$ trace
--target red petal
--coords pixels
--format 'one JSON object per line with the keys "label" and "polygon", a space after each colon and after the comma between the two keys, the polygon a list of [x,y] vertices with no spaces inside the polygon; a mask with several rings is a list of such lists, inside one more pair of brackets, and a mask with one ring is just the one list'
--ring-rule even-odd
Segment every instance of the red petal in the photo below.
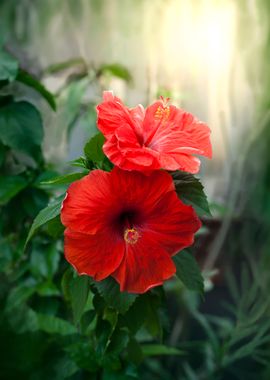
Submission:
{"label": "red petal", "polygon": [[130,172],[119,169],[115,166],[111,173],[111,189],[112,193],[117,194],[121,200],[123,206],[126,207],[133,208],[150,212],[164,195],[168,192],[174,190],[174,184],[170,175],[163,171],[154,171],[147,176],[139,172]]}
{"label": "red petal", "polygon": [[179,117],[174,120],[169,120],[161,127],[157,131],[149,143],[150,147],[160,152],[190,154],[199,154],[211,158],[212,154],[210,139],[210,131],[207,125],[200,122],[191,115],[185,112],[180,114],[182,118]]}
{"label": "red petal", "polygon": [[121,291],[127,291],[133,293],[143,293],[155,286],[160,285],[175,274],[176,270],[173,262],[170,257],[164,249],[156,243],[152,233],[148,232],[143,232],[136,244],[126,244],[126,253],[118,269],[111,275],[119,282]]}
{"label": "red petal", "polygon": [[117,130],[117,135],[118,136],[114,135],[106,141],[103,147],[103,150],[106,156],[117,166],[123,169],[128,170],[141,170],[141,171],[158,169],[160,165],[154,156],[152,151],[146,148],[142,148],[136,141],[132,146],[132,133],[130,133],[130,139],[126,139],[130,129],[127,128],[124,134],[120,135]]}
{"label": "red petal", "polygon": [[141,148],[141,145],[140,145],[136,134],[133,128],[127,124],[120,126],[119,127],[115,133],[116,138],[117,138],[119,148],[121,151],[121,148],[128,149],[128,148],[135,149]]}
{"label": "red petal", "polygon": [[135,128],[134,123],[130,115],[129,109],[122,103],[120,99],[114,96],[112,92],[106,91],[103,95],[103,102],[98,105],[97,108],[98,117],[97,121],[98,127],[103,134],[108,138],[113,135],[116,130],[119,126],[127,124]]}
{"label": "red petal", "polygon": [[194,240],[194,235],[201,226],[201,223],[193,208],[182,203],[179,199],[175,192],[171,191],[164,195],[156,205],[155,209],[153,210],[146,216],[147,222],[145,229],[152,231],[157,243],[161,245],[167,252],[173,255],[180,251],[180,250],[193,244]]}
{"label": "red petal", "polygon": [[139,104],[139,105],[134,108],[129,110],[130,115],[134,123],[135,129],[135,131],[138,137],[142,139],[143,137],[143,122],[145,115],[145,111],[142,105]]}
{"label": "red petal", "polygon": [[[199,170],[200,161],[190,155],[196,154],[205,156],[211,158],[212,154],[212,149],[210,141],[210,130],[207,125],[196,119],[193,115],[173,106],[164,108],[161,102],[156,102],[146,109],[146,114],[144,122],[144,137],[145,145],[156,152],[160,153],[160,166],[168,170],[174,170],[178,169],[190,172],[195,173]],[[161,109],[160,117],[156,117]]]}
{"label": "red petal", "polygon": [[123,258],[125,247],[123,241],[109,231],[93,235],[89,235],[76,232],[66,228],[65,233],[65,256],[68,262],[77,270],[79,274],[85,274],[91,276],[96,280],[101,280],[107,277],[118,268]]}
{"label": "red petal", "polygon": [[141,146],[139,142],[138,137],[133,128],[130,125],[126,124],[119,127],[115,132],[106,142],[103,147],[104,152],[115,165],[126,170],[134,170],[132,169],[141,170],[151,170],[159,168],[159,164],[150,150]]}
{"label": "red petal", "polygon": [[[194,174],[198,173],[198,172],[200,168],[200,160],[196,157],[190,155],[184,154],[171,154],[172,157],[178,165],[178,167],[177,169],[188,172]],[[174,167],[174,169],[170,168],[170,169],[168,167],[168,170],[176,170]],[[163,153],[162,155],[161,153],[161,163],[162,161]]]}
{"label": "red petal", "polygon": [[75,231],[89,234],[93,234],[100,230],[102,230],[109,225],[113,214],[118,211],[119,206],[118,201],[111,192],[110,183],[111,174],[100,170],[93,170],[90,174],[75,182],[68,188],[66,197],[63,203],[61,214],[61,220],[64,225]]}

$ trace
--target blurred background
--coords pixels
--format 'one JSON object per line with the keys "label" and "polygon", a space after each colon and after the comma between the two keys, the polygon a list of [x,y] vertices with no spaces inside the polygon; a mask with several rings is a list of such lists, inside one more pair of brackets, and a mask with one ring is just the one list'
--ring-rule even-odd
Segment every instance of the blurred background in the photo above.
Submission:
{"label": "blurred background", "polygon": [[[110,89],[131,108],[141,102],[145,107],[161,95],[171,98],[171,102],[192,113],[209,125],[212,131],[213,160],[203,160],[199,176],[206,192],[213,217],[204,219],[204,224],[196,243],[196,255],[204,274],[206,289],[205,301],[193,293],[182,289],[180,285],[168,284],[168,328],[166,339],[170,344],[187,350],[183,358],[151,359],[144,365],[140,379],[158,379],[204,380],[213,379],[270,379],[270,333],[269,314],[270,300],[268,294],[270,274],[270,150],[270,2],[265,0],[8,0],[0,0],[0,44],[19,61],[20,67],[39,79],[56,98],[57,112],[53,111],[42,97],[22,84],[11,84],[17,100],[27,99],[41,110],[45,131],[42,149],[47,168],[64,174],[67,169],[66,163],[82,155],[84,143],[97,132],[95,106],[100,101],[103,90]],[[32,363],[25,367],[19,360],[20,353],[16,353],[16,340],[14,336],[9,342],[7,363],[14,357],[19,363],[13,375],[7,364],[1,378],[6,379],[24,376],[28,379],[42,379],[43,356],[33,359],[31,349],[27,359]],[[3,265],[8,267],[1,281],[9,278],[13,287],[18,280],[10,277],[17,261],[25,260],[24,256],[12,257],[12,266],[1,249]],[[56,374],[54,378],[91,379],[91,375],[80,372],[72,377]],[[2,351],[6,347],[1,341]],[[42,350],[38,340],[37,347]]]}
{"label": "blurred background", "polygon": [[[173,102],[193,113],[208,123],[212,130],[212,140],[214,148],[214,160],[206,162],[201,168],[208,177],[206,185],[211,196],[221,199],[230,180],[232,163],[239,155],[239,148],[254,127],[254,112],[265,83],[261,76],[262,55],[266,37],[267,21],[262,1],[236,1],[230,0],[184,1],[176,0],[134,1],[130,0],[94,1],[83,0],[75,1],[56,0],[36,1],[2,1],[1,23],[8,46],[29,70],[43,75],[43,81],[52,92],[59,91],[70,72],[57,72],[49,69],[52,65],[79,59],[84,62],[91,77],[91,70],[104,65],[120,64],[130,72],[133,81],[127,81],[128,77],[109,75],[102,80],[101,87],[112,90],[130,106],[134,106],[139,103],[149,104],[161,94],[170,97]],[[68,158],[78,157],[82,149],[82,129],[71,138],[71,146],[59,151],[59,144],[51,130],[59,129],[63,133],[67,123],[56,120],[48,120],[45,153],[49,159],[64,159],[68,149]],[[98,102],[100,98],[100,89],[95,83],[88,87],[84,77],[77,86],[77,95]],[[85,130],[89,134],[89,124]]]}

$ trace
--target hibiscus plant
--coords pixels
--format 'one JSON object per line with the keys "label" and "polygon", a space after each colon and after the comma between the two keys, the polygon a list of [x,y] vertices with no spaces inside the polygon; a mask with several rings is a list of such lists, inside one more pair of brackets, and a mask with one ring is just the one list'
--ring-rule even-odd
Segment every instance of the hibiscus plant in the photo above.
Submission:
{"label": "hibiscus plant", "polygon": [[203,297],[203,279],[198,265],[190,248],[205,216],[211,216],[201,182],[191,173],[199,171],[199,161],[193,154],[211,157],[211,145],[209,139],[209,128],[191,115],[167,103],[163,98],[144,110],[142,105],[130,110],[110,92],[105,92],[103,101],[97,106],[97,128],[101,131],[85,143],[84,155],[70,163],[71,171],[61,176],[45,159],[42,152],[43,132],[42,116],[36,106],[26,100],[16,100],[17,89],[21,82],[23,91],[30,87],[44,98],[54,112],[56,108],[55,97],[33,76],[20,68],[17,61],[3,50],[1,54],[0,144],[1,184],[0,195],[1,217],[1,304],[4,311],[0,321],[1,338],[7,345],[1,359],[1,371],[7,379],[13,365],[10,356],[18,363],[13,375],[35,379],[91,378],[96,379],[135,379],[140,377],[140,369],[152,356],[169,355],[180,356],[184,354],[183,349],[165,343],[164,338],[168,332],[168,312],[166,308],[166,296],[169,289],[186,288]]}
{"label": "hibiscus plant", "polygon": [[[104,100],[98,107],[97,127],[103,132],[96,135],[86,143],[83,156],[73,162],[80,170],[42,182],[43,186],[68,187],[66,191],[39,213],[32,224],[26,243],[27,247],[36,231],[51,223],[62,235],[62,224],[65,228],[64,251],[66,260],[71,264],[64,273],[62,280],[63,294],[73,311],[73,321],[81,335],[67,349],[76,365],[94,373],[102,373],[105,380],[113,372],[128,379],[135,375],[135,367],[147,356],[164,354],[181,355],[181,350],[162,344],[163,331],[161,309],[165,295],[162,285],[167,279],[173,281],[176,274],[184,286],[203,295],[203,280],[198,266],[190,250],[182,250],[193,245],[195,234],[201,226],[200,217],[210,214],[203,188],[198,179],[182,170],[199,171],[199,161],[193,154],[211,155],[210,134],[209,128],[189,114],[173,106],[168,106],[162,98],[144,111],[142,105],[130,110],[110,92],[104,92]],[[85,357],[82,364],[81,351]],[[149,141],[145,145],[143,139]]]}

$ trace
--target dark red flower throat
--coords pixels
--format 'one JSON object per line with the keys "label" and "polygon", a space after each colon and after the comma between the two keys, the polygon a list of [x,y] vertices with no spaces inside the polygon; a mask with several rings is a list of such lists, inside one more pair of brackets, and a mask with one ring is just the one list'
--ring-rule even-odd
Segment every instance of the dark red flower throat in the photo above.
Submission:
{"label": "dark red flower throat", "polygon": [[139,230],[141,228],[143,228],[143,216],[139,209],[138,210],[132,209],[126,209],[121,212],[117,218],[116,225],[118,226],[121,237],[127,242],[125,243],[134,244],[137,242],[140,235]]}

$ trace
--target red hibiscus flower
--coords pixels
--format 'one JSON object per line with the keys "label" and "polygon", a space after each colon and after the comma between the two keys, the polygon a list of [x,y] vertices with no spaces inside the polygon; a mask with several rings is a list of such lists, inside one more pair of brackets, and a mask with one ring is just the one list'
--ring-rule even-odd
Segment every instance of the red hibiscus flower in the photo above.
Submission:
{"label": "red hibiscus flower", "polygon": [[212,150],[210,140],[210,130],[207,125],[196,119],[193,115],[182,110],[172,105],[168,106],[163,98],[145,109],[140,105],[132,109],[126,107],[119,98],[113,96],[112,92],[106,91],[103,96],[103,102],[97,106],[98,119],[97,121],[98,127],[104,135],[106,139],[103,149],[108,158],[117,166],[126,170],[135,170],[144,171],[162,168],[168,170],[180,170],[192,173],[198,173],[201,161],[193,155],[201,155],[211,158],[212,154]]}
{"label": "red hibiscus flower", "polygon": [[175,274],[175,267],[171,257],[183,248],[192,245],[194,238],[194,234],[199,228],[201,224],[192,207],[185,205],[178,199],[171,176],[167,173],[162,171],[154,171],[148,177],[138,172],[127,172],[115,167],[111,172],[105,172],[101,170],[94,170],[88,175],[72,184],[68,189],[66,198],[63,203],[61,214],[62,223],[66,226],[65,235],[65,256],[68,262],[81,274],[86,274],[98,281],[112,275],[120,285],[121,291],[142,293],[153,287],[161,284]]}

